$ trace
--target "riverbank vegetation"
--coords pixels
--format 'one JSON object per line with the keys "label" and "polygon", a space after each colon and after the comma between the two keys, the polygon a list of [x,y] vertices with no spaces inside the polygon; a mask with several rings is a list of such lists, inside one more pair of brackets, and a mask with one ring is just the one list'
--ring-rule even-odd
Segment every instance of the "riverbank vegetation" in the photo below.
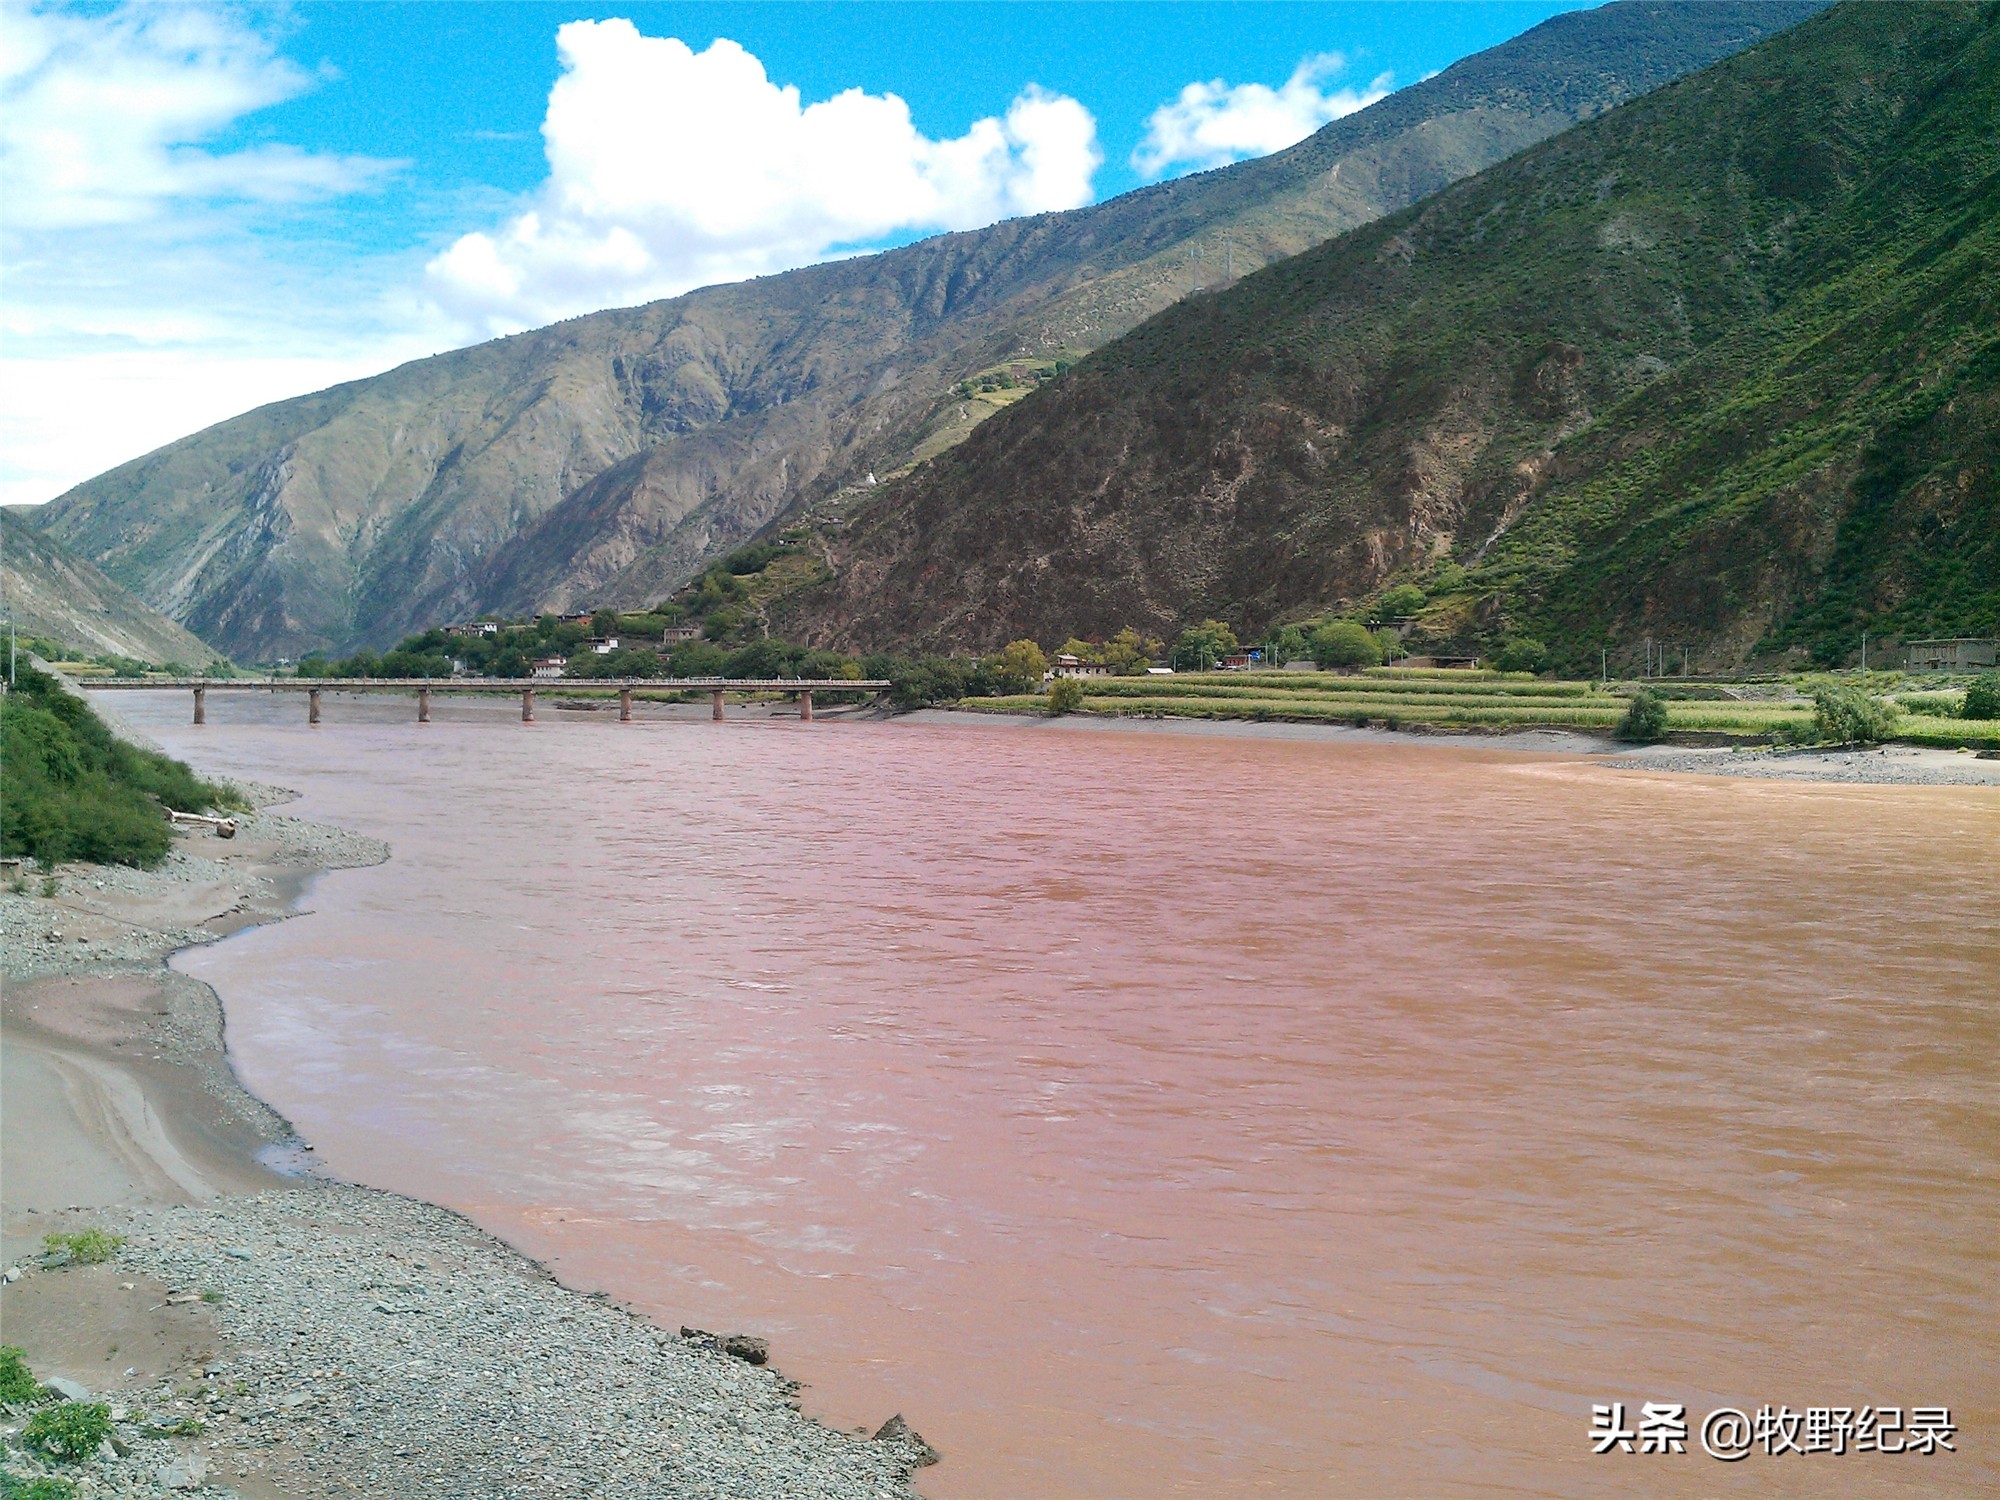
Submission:
{"label": "riverbank vegetation", "polygon": [[31,857],[44,866],[70,859],[148,867],[158,864],[172,846],[169,811],[198,812],[233,804],[230,792],[196,778],[183,762],[119,741],[85,702],[66,691],[56,679],[21,662],[12,688],[0,697],[0,772],[4,772],[4,790],[0,792],[0,854]]}
{"label": "riverbank vegetation", "polygon": [[[1082,700],[1071,711],[1133,717],[1229,718],[1346,724],[1360,727],[1478,731],[1555,728],[1638,739],[1708,738],[1794,744],[1865,742],[1890,737],[1899,741],[1949,747],[2000,748],[2000,721],[1958,718],[1961,693],[1911,690],[1898,674],[1878,674],[1866,692],[1856,683],[1831,679],[1772,680],[1746,684],[1655,681],[1605,684],[1478,670],[1379,667],[1350,672],[1267,671],[1184,673],[1169,677],[1097,678],[1081,682]],[[977,712],[1029,712],[1047,709],[1045,694],[966,698],[958,706]]]}
{"label": "riverbank vegetation", "polygon": [[[1757,743],[1868,743],[1885,737],[1936,745],[2000,746],[2000,715],[1982,718],[1985,688],[1959,678],[1822,672],[1730,682],[1666,675],[1692,664],[1650,646],[1625,682],[1563,680],[1546,674],[1555,654],[1539,640],[1518,634],[1501,640],[1481,671],[1413,665],[1411,647],[1425,638],[1419,627],[1465,585],[1465,573],[1448,562],[1344,610],[1276,625],[1258,639],[1242,641],[1227,622],[1206,617],[1186,624],[1170,643],[1124,627],[1097,641],[1071,636],[1058,644],[1022,639],[980,656],[856,655],[792,644],[779,636],[790,591],[822,566],[803,529],[735,551],[647,610],[499,620],[432,629],[407,638],[387,654],[301,661],[300,675],[363,678],[469,675],[526,680],[537,673],[580,688],[601,680],[793,679],[887,681],[896,706],[1126,715],[1273,719],[1464,730],[1553,727],[1646,741],[1711,735]],[[1065,655],[1081,664],[1080,686],[1051,699],[1047,676]],[[1286,662],[1320,670],[1278,670]]]}

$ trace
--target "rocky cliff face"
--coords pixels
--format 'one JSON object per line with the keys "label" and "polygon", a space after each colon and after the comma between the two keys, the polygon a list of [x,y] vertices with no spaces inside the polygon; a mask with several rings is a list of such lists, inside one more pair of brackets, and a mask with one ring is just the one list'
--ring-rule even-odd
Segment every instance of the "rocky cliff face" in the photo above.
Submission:
{"label": "rocky cliff face", "polygon": [[1758,40],[1818,8],[1815,0],[1754,4],[1625,4],[1559,17],[1269,158],[1140,191],[1086,210],[1010,222],[873,256],[592,316],[450,354],[235,418],[88,482],[44,508],[35,521],[144,599],[228,651],[247,660],[391,640],[410,627],[469,612],[645,602],[786,511],[956,442],[981,416],[957,397],[961,379],[1010,358],[1079,354],[1112,339],[1187,294],[1190,247],[1215,277],[1230,257],[1240,272],[1271,263],[1407,204],[1559,130]]}
{"label": "rocky cliff face", "polygon": [[91,655],[116,654],[156,664],[175,662],[191,668],[206,665],[216,654],[205,643],[121,589],[95,567],[68,553],[60,544],[36,530],[16,509],[0,509],[0,603],[19,637],[44,636]]}
{"label": "rocky cliff face", "polygon": [[1471,571],[1442,592],[1425,625],[1445,638],[1484,640],[1534,630],[1594,664],[1598,645],[1645,633],[1703,645],[1719,660],[1790,650],[1834,660],[1863,627],[1947,631],[2000,629],[2000,136],[2000,7],[1864,6],[1839,10],[1564,134],[1400,213],[1153,318],[886,491],[838,540],[836,580],[793,603],[783,627],[811,641],[982,649],[1014,637],[1102,637],[1127,623],[1155,634],[1212,613],[1247,631],[1360,599],[1397,573],[1428,580],[1447,557]]}

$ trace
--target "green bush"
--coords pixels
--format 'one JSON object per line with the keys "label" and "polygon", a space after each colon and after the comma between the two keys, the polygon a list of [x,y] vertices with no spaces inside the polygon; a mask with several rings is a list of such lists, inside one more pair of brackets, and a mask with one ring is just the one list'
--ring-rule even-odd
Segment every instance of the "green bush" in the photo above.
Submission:
{"label": "green bush", "polygon": [[15,1346],[0,1346],[0,1403],[11,1404],[25,1403],[39,1398],[43,1389],[25,1364],[25,1350]]}
{"label": "green bush", "polygon": [[50,1233],[44,1236],[45,1253],[52,1255],[66,1255],[68,1265],[91,1265],[109,1261],[124,1244],[124,1237],[93,1227],[81,1231]]}
{"label": "green bush", "polygon": [[57,1405],[43,1408],[32,1417],[21,1433],[22,1444],[31,1449],[38,1449],[60,1460],[79,1461],[92,1455],[113,1430],[108,1407],[104,1404],[66,1401]]}
{"label": "green bush", "polygon": [[1550,655],[1541,641],[1520,636],[1504,643],[1495,660],[1495,667],[1502,672],[1539,673],[1547,669]]}
{"label": "green bush", "polygon": [[1412,615],[1423,608],[1427,601],[1424,591],[1416,585],[1405,583],[1392,588],[1383,595],[1379,604],[1379,613],[1386,618],[1396,618]]}
{"label": "green bush", "polygon": [[1320,627],[1311,637],[1312,655],[1317,664],[1323,667],[1370,667],[1379,665],[1382,659],[1382,646],[1365,627],[1355,621],[1337,620]]}
{"label": "green bush", "polygon": [[13,689],[0,698],[0,763],[6,767],[6,796],[0,799],[0,853],[31,856],[44,865],[69,860],[148,866],[159,863],[171,845],[171,825],[163,809],[193,812],[234,803],[230,794],[195,777],[184,763],[118,741],[85,702],[65,691],[55,679],[22,663]]}
{"label": "green bush", "polygon": [[1085,695],[1082,682],[1074,678],[1059,677],[1052,681],[1048,693],[1048,712],[1052,715],[1062,715],[1080,711],[1083,707]]}
{"label": "green bush", "polygon": [[0,1500],[75,1500],[77,1493],[75,1485],[69,1480],[46,1476],[25,1481],[0,1471]]}
{"label": "green bush", "polygon": [[2000,673],[1987,673],[1976,679],[1967,687],[1958,716],[1968,720],[2000,720]]}
{"label": "green bush", "polygon": [[1618,738],[1635,743],[1651,743],[1660,740],[1667,731],[1667,706],[1665,700],[1649,690],[1643,689],[1634,694],[1615,731]]}
{"label": "green bush", "polygon": [[1874,743],[1887,737],[1892,731],[1900,710],[1892,703],[1869,694],[1854,686],[1823,686],[1813,692],[1815,734],[1820,741],[1838,744]]}

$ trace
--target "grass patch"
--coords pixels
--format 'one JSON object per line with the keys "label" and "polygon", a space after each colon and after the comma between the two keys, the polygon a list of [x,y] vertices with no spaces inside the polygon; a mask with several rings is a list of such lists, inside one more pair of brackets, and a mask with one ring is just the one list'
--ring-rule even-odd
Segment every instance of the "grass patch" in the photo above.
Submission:
{"label": "grass patch", "polygon": [[[1384,669],[1363,675],[1242,673],[1095,679],[1085,685],[1083,711],[1109,715],[1264,720],[1472,730],[1559,728],[1599,734],[1611,733],[1630,711],[1631,693],[1599,691],[1592,683],[1539,680],[1521,675],[1443,671],[1427,675],[1408,669]],[[1714,690],[1702,697],[1665,699],[1663,733],[1710,733],[1757,739],[1794,736],[1812,724],[1812,706],[1808,701],[1733,700]],[[1016,696],[963,700],[959,706],[974,712],[1035,712],[1045,706],[1038,698]]]}
{"label": "grass patch", "polygon": [[82,1231],[51,1233],[44,1236],[45,1254],[51,1257],[65,1257],[63,1263],[71,1265],[92,1265],[109,1261],[124,1245],[124,1237],[93,1227]]}

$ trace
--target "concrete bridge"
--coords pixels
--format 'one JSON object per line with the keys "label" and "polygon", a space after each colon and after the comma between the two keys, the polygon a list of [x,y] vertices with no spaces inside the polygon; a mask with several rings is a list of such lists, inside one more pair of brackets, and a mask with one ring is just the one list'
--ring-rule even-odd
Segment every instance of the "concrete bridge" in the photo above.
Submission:
{"label": "concrete bridge", "polygon": [[523,722],[533,723],[536,691],[545,688],[565,693],[619,693],[620,721],[631,721],[634,690],[654,692],[707,692],[711,695],[713,720],[723,721],[725,693],[780,694],[796,699],[801,720],[813,719],[813,693],[849,692],[886,693],[892,685],[883,679],[577,679],[542,679],[532,682],[498,678],[405,679],[155,678],[79,678],[76,684],[87,691],[181,689],[193,692],[193,723],[205,724],[207,691],[301,692],[307,695],[309,724],[321,723],[321,693],[327,690],[415,694],[418,723],[429,723],[432,694],[520,694]]}

